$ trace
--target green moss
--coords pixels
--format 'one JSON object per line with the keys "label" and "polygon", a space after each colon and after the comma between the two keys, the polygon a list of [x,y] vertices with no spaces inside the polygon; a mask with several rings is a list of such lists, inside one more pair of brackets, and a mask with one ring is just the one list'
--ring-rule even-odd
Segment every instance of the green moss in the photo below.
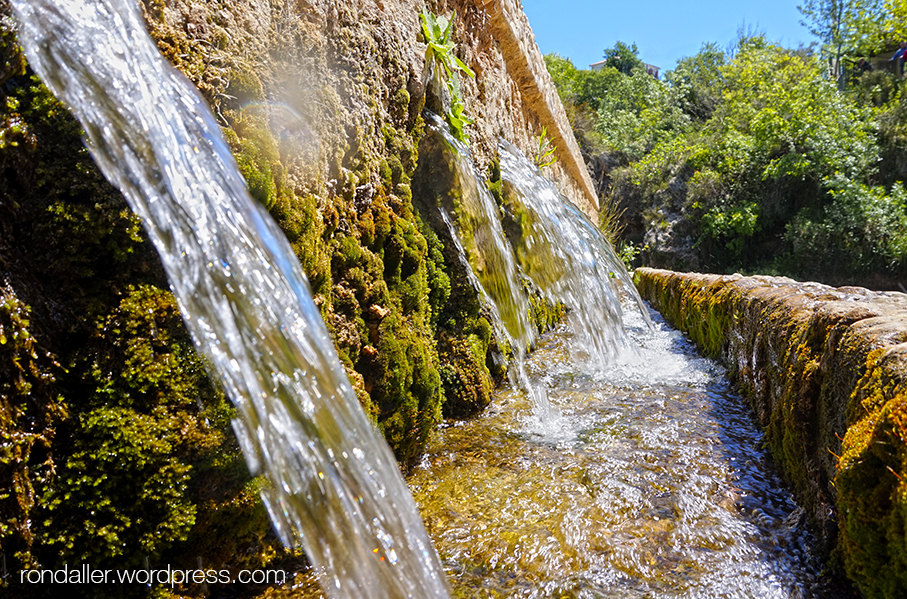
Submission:
{"label": "green moss", "polygon": [[8,567],[34,567],[32,547],[36,539],[34,523],[38,509],[36,499],[45,493],[56,467],[53,457],[54,442],[57,427],[66,417],[65,401],[58,394],[56,383],[62,371],[55,358],[42,348],[30,331],[29,308],[20,300],[9,286],[0,289],[0,474],[7,483],[0,491],[0,543],[13,562]]}
{"label": "green moss", "polygon": [[431,316],[430,321],[433,331],[437,329],[439,319],[450,297],[451,291],[451,284],[450,279],[446,272],[444,264],[443,246],[437,234],[427,226],[422,219],[418,218],[419,228],[426,240],[428,250],[426,264],[427,281],[429,289],[428,298]]}
{"label": "green moss", "polygon": [[488,167],[488,178],[486,182],[487,187],[499,206],[504,206],[505,199],[504,194],[504,183],[501,176],[500,167],[500,159],[496,155]]}
{"label": "green moss", "polygon": [[299,197],[289,194],[280,194],[270,212],[285,233],[299,260],[315,294],[325,298],[330,298],[331,270],[331,255],[325,241],[325,225],[318,210],[319,199],[313,195]]}
{"label": "green moss", "polygon": [[392,172],[387,160],[383,159],[379,163],[379,175],[384,185],[385,189],[393,189],[393,177]]}
{"label": "green moss", "polygon": [[786,481],[792,488],[828,547],[832,544],[834,532],[829,517],[828,474],[819,464],[824,448],[820,447],[818,429],[832,429],[831,421],[820,421],[818,408],[821,393],[820,363],[837,330],[834,324],[820,325],[813,321],[814,312],[800,308],[800,303],[766,287],[759,293],[748,294],[749,288],[735,285],[736,278],[705,275],[687,275],[637,269],[634,279],[642,296],[650,301],[675,326],[687,333],[706,355],[722,360],[731,367],[731,376],[748,396],[765,431],[765,440]]}
{"label": "green moss", "polygon": [[79,422],[79,438],[59,474],[59,481],[43,501],[47,511],[44,545],[58,552],[64,562],[113,565],[115,558],[122,566],[141,567],[140,555],[146,554],[157,558],[175,542],[185,540],[195,520],[196,509],[187,496],[190,466],[173,455],[179,442],[179,429],[165,420],[127,408],[100,407],[82,416]]}
{"label": "green moss", "polygon": [[276,203],[278,193],[286,186],[282,176],[283,171],[276,141],[268,126],[266,109],[262,106],[253,106],[244,110],[231,127],[222,128],[241,173],[246,181],[251,196],[268,210]]}
{"label": "green moss", "polygon": [[[202,544],[227,521],[246,519],[262,525],[267,522],[260,502],[247,497],[248,474],[229,425],[234,412],[222,393],[212,387],[195,352],[171,293],[148,285],[130,289],[116,308],[97,322],[94,337],[74,361],[70,374],[83,377],[79,384],[90,391],[87,401],[75,406],[69,450],[54,484],[42,499],[41,550],[54,552],[48,563],[84,561],[114,567],[141,567],[145,555],[156,561],[171,559],[192,560],[197,554],[185,544],[191,539]],[[259,528],[255,534],[244,534],[216,542],[239,553],[225,557],[228,563],[248,563],[245,556],[272,552],[278,541]],[[221,513],[229,505],[235,511]]]}
{"label": "green moss", "polygon": [[[256,492],[260,481],[250,479],[228,426],[234,409],[208,381],[184,329],[160,265],[123,199],[99,175],[81,143],[79,126],[37,80],[24,77],[20,54],[3,52],[8,67],[0,123],[0,159],[5,177],[0,185],[0,266],[24,264],[14,275],[41,304],[35,307],[55,353],[68,370],[58,369],[51,358],[16,359],[28,372],[15,381],[60,421],[53,447],[57,477],[51,486],[31,485],[47,505],[43,513],[27,511],[40,530],[29,532],[43,548],[31,562],[46,566],[85,559],[121,568],[144,560],[192,563],[200,555],[212,563],[263,565],[280,554]],[[494,378],[504,375],[498,343],[477,298],[448,244],[413,209],[424,96],[412,96],[404,89],[408,74],[405,60],[387,59],[388,86],[369,86],[371,57],[391,53],[364,33],[355,14],[349,10],[324,47],[296,47],[292,61],[314,63],[311,110],[304,115],[318,143],[286,139],[267,99],[274,96],[280,69],[267,67],[274,56],[258,56],[253,43],[238,57],[221,13],[203,11],[178,22],[157,2],[148,1],[149,26],[164,54],[197,84],[216,111],[250,192],[279,222],[303,267],[361,402],[383,430],[401,461],[414,461],[441,417],[442,403],[455,392],[451,413],[472,414],[490,401]],[[350,77],[335,88],[317,71],[335,57]],[[44,445],[36,440],[26,463],[32,474],[49,469]],[[189,37],[186,22],[210,27],[207,45]],[[539,304],[538,320],[550,323],[552,310]],[[363,112],[353,114],[351,96]],[[337,115],[354,115],[338,125]]]}
{"label": "green moss", "polygon": [[540,334],[549,330],[562,321],[566,313],[566,308],[565,304],[553,302],[543,296],[540,292],[527,288],[531,312],[531,319]]}
{"label": "green moss", "polygon": [[402,87],[395,92],[390,105],[390,110],[392,118],[398,122],[405,122],[408,116],[411,99],[409,92],[404,88]]}
{"label": "green moss", "polygon": [[266,97],[263,85],[259,77],[256,73],[256,69],[253,65],[240,63],[228,76],[229,82],[227,93],[235,99],[236,104],[241,106],[252,103],[258,102],[262,102]]}
{"label": "green moss", "polygon": [[390,171],[390,183],[395,186],[402,184],[408,184],[409,178],[405,175],[401,160],[396,156],[392,154],[387,161],[388,168]]}
{"label": "green moss", "polygon": [[847,572],[867,599],[891,599],[907,595],[907,396],[898,371],[904,366],[901,357],[887,350],[876,350],[868,355],[865,374],[858,383],[849,406],[851,424],[844,439],[841,458],[835,480],[841,516],[841,537],[839,549]]}
{"label": "green moss", "polygon": [[421,452],[430,434],[440,420],[440,408],[443,397],[436,353],[425,337],[413,331],[398,314],[391,312],[382,319],[377,331],[377,341],[374,352],[369,352],[361,365],[367,381],[371,381],[370,391],[372,399],[379,407],[378,423],[400,461],[411,463]]}
{"label": "green moss", "polygon": [[452,336],[442,335],[441,339],[440,354],[442,366],[441,375],[447,400],[443,407],[445,417],[463,418],[474,414],[489,404],[492,398],[494,382],[486,363],[486,354],[488,346],[479,336],[475,335],[457,338]]}

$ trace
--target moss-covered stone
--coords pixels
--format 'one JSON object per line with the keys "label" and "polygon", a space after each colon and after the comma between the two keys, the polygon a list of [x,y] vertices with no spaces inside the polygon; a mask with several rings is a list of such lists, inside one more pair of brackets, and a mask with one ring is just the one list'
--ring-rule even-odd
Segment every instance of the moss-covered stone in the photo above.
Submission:
{"label": "moss-covered stone", "polygon": [[11,287],[0,288],[0,480],[7,481],[0,493],[0,542],[4,551],[22,566],[34,566],[32,547],[36,540],[35,521],[40,498],[46,492],[55,469],[54,442],[56,428],[66,417],[66,404],[55,384],[62,371],[56,359],[42,348],[29,330],[29,308],[18,299]]}
{"label": "moss-covered stone", "polygon": [[637,268],[636,281],[641,294],[673,324],[686,332],[705,352],[725,362],[766,431],[766,441],[775,460],[809,516],[826,551],[834,550],[833,556],[866,597],[899,598],[907,589],[905,517],[907,513],[907,442],[905,386],[907,379],[907,324],[907,295],[873,292],[858,288],[835,288],[781,278],[704,275]]}
{"label": "moss-covered stone", "polygon": [[[14,492],[0,497],[0,541],[10,567],[51,567],[83,559],[120,568],[145,560],[194,566],[201,555],[209,567],[261,566],[294,557],[278,548],[256,490],[260,480],[250,478],[230,430],[231,406],[207,379],[185,331],[158,260],[120,194],[104,181],[82,144],[79,126],[29,71],[5,17],[0,45],[0,279],[9,284],[0,313],[0,323],[25,344],[0,344],[0,394],[4,403],[3,433],[25,440],[2,454],[1,474],[15,479]],[[285,232],[308,277],[343,364],[362,403],[403,462],[416,459],[443,413],[471,415],[490,401],[493,384],[504,376],[506,347],[501,347],[450,243],[412,205],[421,201],[414,181],[423,133],[422,49],[414,47],[418,6],[334,4],[326,12],[302,2],[294,11],[250,1],[143,0],[147,26],[162,53],[198,87],[213,110],[254,199],[267,208]],[[479,163],[493,149],[504,126],[491,118],[475,126]],[[506,70],[483,28],[472,27],[484,40],[474,48],[464,44],[464,60],[483,49],[485,69]],[[511,109],[512,89],[504,85],[490,114],[511,114],[510,132],[523,130],[523,114]],[[457,36],[485,18],[476,7],[458,7]],[[539,301],[534,309],[540,322],[550,323],[558,310]],[[472,82],[464,84],[464,95],[479,97]],[[8,17],[9,7],[0,2],[0,16]],[[380,21],[389,10],[394,20]]]}
{"label": "moss-covered stone", "polygon": [[907,532],[907,401],[906,388],[907,358],[903,344],[872,350],[866,358],[865,371],[852,393],[848,420],[851,424],[844,439],[838,473],[835,481],[842,518],[840,552],[848,573],[869,599],[901,597],[907,594]]}

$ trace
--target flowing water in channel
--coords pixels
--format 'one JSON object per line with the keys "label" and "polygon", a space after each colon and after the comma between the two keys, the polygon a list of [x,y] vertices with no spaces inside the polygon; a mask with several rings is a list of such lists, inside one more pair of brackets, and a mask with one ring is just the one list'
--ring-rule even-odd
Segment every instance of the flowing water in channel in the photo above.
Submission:
{"label": "flowing water in channel", "polygon": [[831,598],[835,590],[818,575],[823,563],[810,552],[813,540],[807,529],[804,514],[781,484],[760,444],[760,436],[745,402],[732,392],[720,366],[698,356],[685,338],[659,321],[652,331],[633,310],[627,310],[627,328],[639,352],[601,372],[577,366],[572,345],[582,341],[566,326],[544,337],[526,365],[533,384],[544,387],[552,404],[561,411],[561,426],[541,435],[532,424],[532,409],[522,394],[501,390],[486,414],[476,420],[448,425],[437,437],[424,459],[408,478],[427,527],[447,569],[455,597],[568,598]]}
{"label": "flowing water in channel", "polygon": [[[612,250],[596,237],[595,227],[533,173],[523,173],[523,161],[506,144],[501,147],[505,226],[496,228],[493,206],[487,223],[476,222],[469,235],[480,240],[487,224],[496,245],[506,236],[517,258],[502,258],[505,270],[519,268],[544,292],[571,305],[571,326],[546,337],[522,368],[529,387],[542,390],[557,409],[557,416],[540,428],[532,404],[521,390],[503,390],[483,417],[444,428],[408,482],[429,528],[430,540],[390,451],[366,418],[341,367],[301,271],[279,229],[249,197],[210,112],[190,84],[165,63],[146,34],[135,4],[112,0],[12,0],[31,65],[82,121],[90,150],[107,176],[121,188],[157,247],[190,331],[243,416],[235,427],[252,471],[265,471],[273,484],[262,494],[278,533],[286,543],[304,546],[326,595],[332,598],[412,597],[419,599],[448,596],[445,572],[459,597],[826,597],[800,510],[770,470],[749,415],[712,363],[695,357],[676,333],[648,327],[644,313],[620,307],[617,297],[634,293]],[[498,310],[504,320],[522,318],[521,292],[500,288],[486,293],[493,300],[511,297],[517,307]],[[627,336],[618,325],[628,318]]]}
{"label": "flowing water in channel", "polygon": [[[456,598],[585,599],[625,598],[830,599],[848,596],[820,574],[824,562],[812,553],[813,542],[804,513],[780,481],[760,443],[761,435],[745,402],[732,391],[720,365],[698,356],[692,345],[653,313],[654,330],[634,310],[626,309],[626,328],[637,351],[603,371],[590,370],[573,360],[578,339],[567,324],[544,336],[526,363],[531,383],[544,388],[553,405],[561,412],[558,427],[539,432],[528,396],[512,389],[500,390],[488,410],[479,419],[449,424],[434,439],[426,455],[407,480],[443,562]],[[293,597],[321,597],[315,592],[297,592]]]}

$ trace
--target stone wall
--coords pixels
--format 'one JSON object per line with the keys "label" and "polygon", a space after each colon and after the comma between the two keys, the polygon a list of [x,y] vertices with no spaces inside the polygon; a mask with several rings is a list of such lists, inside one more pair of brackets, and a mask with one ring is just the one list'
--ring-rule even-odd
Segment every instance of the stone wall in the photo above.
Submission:
{"label": "stone wall", "polygon": [[850,287],[834,288],[814,283],[800,283],[786,278],[706,275],[640,268],[635,275],[640,294],[673,325],[688,334],[706,354],[724,362],[742,392],[751,403],[773,457],[808,514],[826,551],[831,551],[866,597],[907,597],[907,295]]}
{"label": "stone wall", "polygon": [[[419,14],[424,9],[453,20],[454,53],[475,72],[475,79],[459,75],[465,106],[474,123],[465,128],[478,171],[493,180],[499,138],[507,139],[532,158],[543,126],[558,146],[558,161],[546,170],[567,196],[594,217],[598,202],[561,104],[521,7],[511,0],[349,0],[239,0],[227,3],[210,0],[143,0],[146,21],[163,54],[198,86],[220,119],[252,193],[268,207],[294,243],[353,384],[401,457],[409,461],[418,454],[444,405],[434,381],[438,372],[448,391],[490,388],[492,375],[482,355],[472,360],[463,345],[471,332],[485,339],[479,304],[456,292],[467,282],[458,280],[453,262],[431,264],[433,234],[423,228],[411,187],[419,164],[419,144],[424,134],[423,107],[439,105],[426,78],[425,47]],[[396,277],[397,254],[414,257]],[[467,412],[488,403],[489,393],[480,393]],[[451,279],[452,295],[445,296],[444,275]],[[375,286],[386,282],[388,294]],[[494,344],[486,338],[483,351]]]}
{"label": "stone wall", "polygon": [[[466,0],[140,0],[147,26],[163,55],[198,87],[214,112],[251,193],[279,223],[304,268],[343,365],[362,404],[404,464],[414,463],[443,416],[469,416],[486,406],[506,367],[484,308],[456,256],[423,217],[413,186],[425,172],[420,157],[426,127],[421,109],[433,100],[424,80],[426,47],[418,16],[423,8],[454,19],[455,52],[477,75],[461,79],[465,106],[475,123],[466,128],[477,167],[494,185],[498,138],[508,139],[531,157],[544,125],[558,146],[559,160],[547,172],[578,205],[593,213],[596,203],[567,125],[524,16],[516,4]],[[262,481],[250,477],[230,427],[232,408],[217,385],[208,380],[181,320],[158,259],[120,193],[103,180],[81,142],[79,126],[26,66],[6,0],[0,2],[0,440],[0,546],[11,570],[87,562],[96,567],[127,568],[149,563],[193,566],[200,555],[211,568],[259,567],[293,557],[280,549],[257,493]],[[540,324],[550,321],[559,310],[536,304]]]}
{"label": "stone wall", "polygon": [[556,153],[559,163],[554,167],[557,171],[556,177],[561,183],[562,190],[594,220],[599,207],[599,198],[582,156],[559,96],[545,65],[543,57],[535,42],[534,34],[520,4],[515,0],[476,0],[490,14],[490,26],[499,45],[510,75],[518,85],[528,107],[537,114],[540,124],[545,126],[551,139],[557,147]]}

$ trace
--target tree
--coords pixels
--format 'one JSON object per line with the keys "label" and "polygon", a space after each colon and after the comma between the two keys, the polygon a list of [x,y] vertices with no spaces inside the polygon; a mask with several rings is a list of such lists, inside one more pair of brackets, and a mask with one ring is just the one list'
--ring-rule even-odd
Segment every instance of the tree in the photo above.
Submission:
{"label": "tree", "polygon": [[549,73],[561,99],[573,102],[579,93],[580,81],[580,76],[579,72],[570,59],[555,53],[544,55],[546,67]]}
{"label": "tree", "polygon": [[617,41],[614,47],[604,51],[604,57],[607,65],[614,68],[626,75],[631,75],[634,69],[644,67],[644,63],[638,58],[638,48],[634,42],[630,47],[621,41]]}
{"label": "tree", "polygon": [[708,43],[703,45],[698,54],[680,59],[675,69],[667,73],[665,79],[670,84],[673,96],[679,104],[682,110],[692,118],[702,122],[708,120],[721,100],[724,83],[721,67],[726,63],[726,56],[715,43]]}
{"label": "tree", "polygon": [[884,3],[888,12],[887,17],[884,23],[884,29],[895,39],[899,41],[907,40],[907,0],[885,0]]}
{"label": "tree", "polygon": [[822,42],[822,52],[827,62],[829,76],[838,82],[839,88],[843,88],[845,79],[843,61],[845,57],[873,53],[879,49],[885,34],[884,24],[886,19],[885,0],[806,0],[798,8],[805,18],[801,23]]}

